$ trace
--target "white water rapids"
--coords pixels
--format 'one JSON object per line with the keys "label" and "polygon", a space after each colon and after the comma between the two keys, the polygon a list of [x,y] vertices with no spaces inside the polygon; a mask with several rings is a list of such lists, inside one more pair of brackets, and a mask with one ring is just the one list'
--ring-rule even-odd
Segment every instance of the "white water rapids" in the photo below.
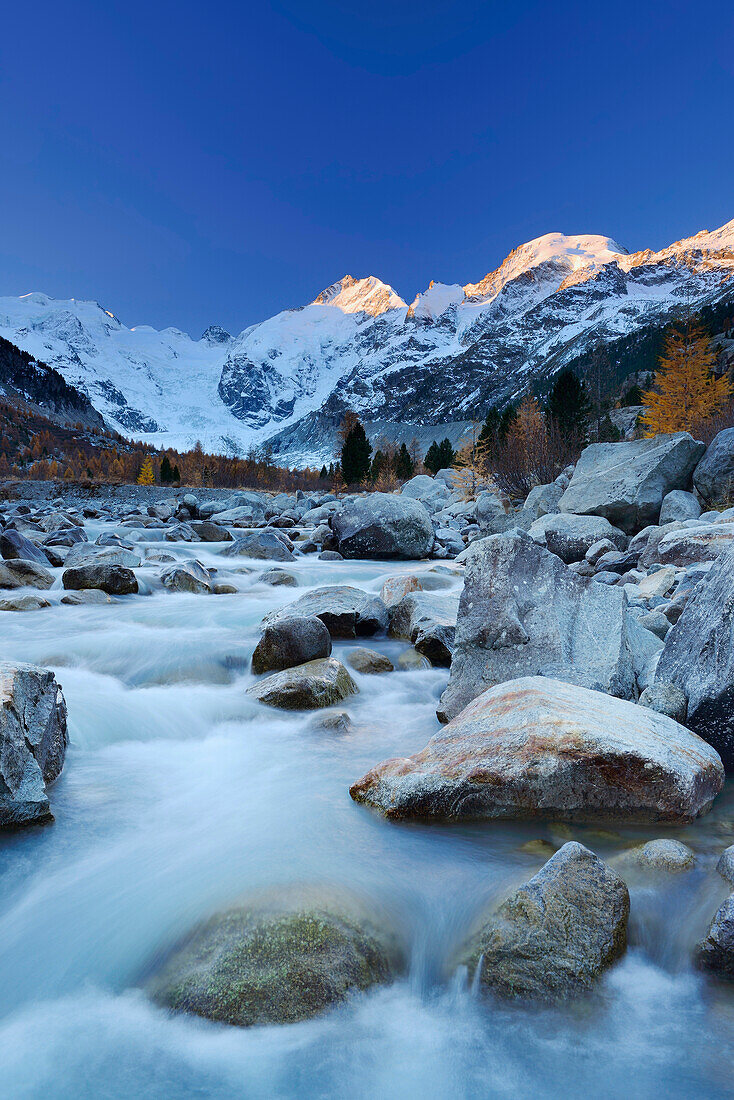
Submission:
{"label": "white water rapids", "polygon": [[[407,825],[389,824],[350,800],[348,786],[379,760],[419,750],[438,727],[434,712],[447,670],[410,671],[355,677],[361,693],[345,703],[354,723],[348,734],[311,729],[312,715],[275,711],[248,699],[249,661],[264,613],[299,596],[307,586],[346,582],[378,593],[387,574],[426,570],[428,565],[311,561],[289,565],[301,588],[271,588],[256,579],[270,564],[220,558],[217,547],[163,544],[160,548],[219,567],[218,580],[232,580],[242,591],[226,596],[171,594],[160,589],[107,606],[61,607],[1,617],[1,657],[53,667],[68,702],[71,744],[62,776],[50,792],[55,824],[3,835],[0,841],[0,1094],[8,1099],[311,1097],[389,1098],[586,1097],[716,1098],[733,1095],[734,990],[705,979],[689,966],[690,952],[727,891],[713,869],[718,853],[734,839],[734,798],[729,787],[707,818],[686,829],[605,831],[545,824]],[[150,1003],[138,984],[151,961],[201,918],[266,884],[322,881],[353,886],[395,912],[412,946],[407,977],[308,1023],[244,1030],[170,1014]],[[520,847],[536,837],[562,843],[573,835],[606,859],[631,842],[663,835],[684,839],[698,852],[698,868],[666,884],[633,887],[629,951],[589,999],[561,1008],[530,1009],[481,999],[450,961],[463,933],[483,903],[531,877],[544,861]],[[406,644],[380,638],[359,641],[396,657]],[[152,582],[157,570],[149,567],[138,574]],[[337,658],[351,643],[335,643]],[[230,574],[244,564],[252,574]]]}

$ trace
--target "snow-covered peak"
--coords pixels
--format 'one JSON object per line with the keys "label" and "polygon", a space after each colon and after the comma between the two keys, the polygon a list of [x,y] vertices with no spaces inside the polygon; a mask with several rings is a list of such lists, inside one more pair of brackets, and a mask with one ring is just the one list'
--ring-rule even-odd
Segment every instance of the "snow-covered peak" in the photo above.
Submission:
{"label": "snow-covered peak", "polygon": [[345,313],[353,314],[363,312],[374,317],[393,309],[406,308],[406,303],[397,294],[392,287],[373,276],[360,279],[347,275],[320,293],[315,299],[313,304],[329,305]]}
{"label": "snow-covered peak", "polygon": [[734,219],[714,231],[703,230],[690,237],[682,239],[659,251],[645,250],[626,256],[620,265],[626,270],[646,264],[683,262],[696,265],[700,261],[704,268],[713,264],[728,273],[734,266]]}
{"label": "snow-covered peak", "polygon": [[457,284],[445,284],[432,281],[426,291],[418,294],[415,298],[408,311],[408,315],[424,321],[434,321],[453,305],[459,305],[464,299],[464,288]]}
{"label": "snow-covered peak", "polygon": [[570,236],[560,233],[549,233],[528,242],[513,250],[496,270],[490,273],[477,283],[465,285],[464,290],[468,298],[493,298],[508,282],[536,268],[550,265],[553,269],[553,276],[559,283],[578,272],[594,273],[602,267],[627,255],[626,251],[610,238],[597,235],[582,235]]}
{"label": "snow-covered peak", "polygon": [[215,324],[209,326],[202,335],[201,340],[211,345],[221,345],[226,344],[232,341],[232,335],[220,325]]}

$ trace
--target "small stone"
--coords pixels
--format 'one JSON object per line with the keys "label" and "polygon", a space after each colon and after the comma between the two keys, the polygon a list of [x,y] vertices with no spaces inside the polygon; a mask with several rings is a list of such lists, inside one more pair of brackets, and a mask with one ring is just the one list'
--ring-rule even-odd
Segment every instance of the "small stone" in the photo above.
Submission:
{"label": "small stone", "polygon": [[692,869],[695,864],[695,852],[682,842],[672,839],[663,838],[650,841],[632,848],[614,858],[613,863],[617,868],[633,867],[643,870],[662,871],[670,873],[678,873]]}
{"label": "small stone", "polygon": [[430,660],[416,649],[411,646],[402,652],[398,657],[397,666],[399,670],[405,670],[428,669],[432,667]]}
{"label": "small stone", "polygon": [[357,647],[348,651],[346,658],[347,663],[356,671],[363,674],[374,674],[394,671],[393,663],[384,655],[366,647]]}
{"label": "small stone", "polygon": [[247,689],[247,694],[261,703],[287,710],[314,709],[335,705],[359,690],[344,666],[333,657],[323,659],[314,660],[272,675]]}
{"label": "small stone", "polygon": [[215,595],[222,595],[235,594],[239,591],[234,585],[226,583],[218,583],[214,585],[212,590]]}

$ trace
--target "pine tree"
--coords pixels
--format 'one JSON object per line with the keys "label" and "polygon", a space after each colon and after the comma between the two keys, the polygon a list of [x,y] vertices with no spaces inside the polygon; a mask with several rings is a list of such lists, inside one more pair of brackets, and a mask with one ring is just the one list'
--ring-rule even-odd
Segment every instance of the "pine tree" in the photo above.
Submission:
{"label": "pine tree", "polygon": [[439,457],[441,464],[438,469],[450,469],[454,464],[456,457],[456,453],[449,439],[445,438],[438,446]]}
{"label": "pine tree", "polygon": [[395,458],[394,465],[395,476],[401,481],[407,481],[413,476],[414,470],[414,465],[405,443],[403,441]]}
{"label": "pine tree", "polygon": [[659,434],[685,430],[694,431],[722,409],[732,394],[731,384],[726,374],[719,379],[712,374],[717,358],[709,346],[709,340],[701,326],[687,320],[682,327],[673,329],[668,337],[654,377],[654,389],[648,389],[642,394],[644,410],[640,418],[646,435],[650,437]]}
{"label": "pine tree", "polygon": [[387,464],[385,455],[381,449],[376,450],[372,459],[370,474],[371,479],[376,482],[384,472]]}
{"label": "pine tree", "polygon": [[144,485],[153,485],[155,482],[152,460],[151,455],[146,455],[144,459],[137,478],[137,484]]}
{"label": "pine tree", "polygon": [[568,440],[572,439],[582,443],[586,438],[591,410],[591,404],[583,384],[572,370],[567,368],[561,371],[553,384],[546,406],[546,414],[555,424],[562,437]]}
{"label": "pine tree", "polygon": [[168,455],[164,455],[160,467],[160,478],[161,484],[170,484],[173,480],[173,472]]}
{"label": "pine tree", "polygon": [[322,479],[327,479],[328,475],[328,471],[326,465],[324,464],[321,469],[319,476]]}
{"label": "pine tree", "polygon": [[441,460],[438,443],[434,440],[429,447],[424,458],[424,465],[429,472],[435,475],[441,467]]}
{"label": "pine tree", "polygon": [[178,465],[174,464],[172,475],[172,482],[180,484],[181,480],[181,476]]}
{"label": "pine tree", "polygon": [[372,450],[361,422],[355,414],[346,414],[352,418],[351,425],[344,436],[344,440],[341,451],[341,473],[346,484],[359,484],[366,478],[370,470],[370,458]]}

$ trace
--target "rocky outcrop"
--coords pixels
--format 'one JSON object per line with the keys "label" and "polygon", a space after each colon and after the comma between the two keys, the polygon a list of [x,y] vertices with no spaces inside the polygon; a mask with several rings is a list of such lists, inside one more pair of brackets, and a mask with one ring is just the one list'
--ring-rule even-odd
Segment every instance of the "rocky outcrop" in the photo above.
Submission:
{"label": "rocky outcrop", "polygon": [[715,915],[706,936],[697,949],[697,962],[702,969],[724,978],[734,979],[734,893],[721,906]]}
{"label": "rocky outcrop", "polygon": [[583,515],[601,515],[630,535],[649,524],[657,523],[664,497],[674,489],[689,489],[692,474],[705,450],[704,444],[695,441],[688,433],[682,432],[629,442],[592,444],[582,452],[569,485],[559,503],[559,511]]}
{"label": "rocky outcrop", "polygon": [[439,594],[431,592],[410,592],[391,611],[389,635],[411,641],[417,651],[425,655],[433,665],[450,666],[453,650],[459,602],[459,595],[453,593]]}
{"label": "rocky outcrop", "polygon": [[247,689],[247,694],[261,703],[287,710],[308,710],[331,706],[342,701],[359,690],[344,666],[332,656],[324,659],[312,660],[298,666],[271,675]]}
{"label": "rocky outcrop", "polygon": [[720,759],[712,747],[674,721],[643,707],[574,685],[540,677],[527,677],[492,688],[475,700],[413,757],[384,761],[351,787],[352,798],[371,806],[390,818],[433,818],[441,820],[551,818],[573,821],[632,821],[687,822],[706,812],[723,785],[724,773]]}
{"label": "rocky outcrop", "polygon": [[337,541],[337,549],[346,558],[387,559],[415,560],[427,557],[433,548],[434,532],[429,513],[419,501],[403,495],[399,496],[382,493],[373,493],[365,497],[350,498],[332,518],[332,529]]}
{"label": "rocky outcrop", "polygon": [[351,638],[369,636],[388,629],[388,611],[380,598],[350,586],[328,586],[308,592],[292,603],[265,616],[263,626],[294,616],[316,616],[324,623],[333,638]]}
{"label": "rocky outcrop", "polygon": [[253,671],[258,674],[273,671],[280,671],[330,656],[332,651],[331,637],[327,628],[321,620],[315,616],[295,616],[283,618],[266,626],[253,654],[252,663]]}
{"label": "rocky outcrop", "polygon": [[656,683],[673,684],[680,688],[687,700],[687,725],[718,750],[728,771],[734,770],[734,545],[721,556],[698,584],[677,621],[666,637],[663,650],[657,666]]}
{"label": "rocky outcrop", "polygon": [[68,742],[66,706],[61,689],[52,672],[32,665],[1,663],[0,668],[0,828],[22,826],[49,819],[51,815],[46,786],[57,778],[63,767]]}
{"label": "rocky outcrop", "polygon": [[627,602],[624,592],[572,573],[557,556],[537,545],[525,533],[514,531],[477,541],[467,550],[464,588],[460,598],[450,679],[440,701],[439,716],[443,721],[454,717],[474,698],[493,685],[526,675],[544,675],[627,698],[634,697],[637,690],[632,655],[628,638]]}
{"label": "rocky outcrop", "polygon": [[462,960],[478,988],[504,998],[549,1001],[563,1000],[588,990],[625,951],[630,902],[627,887],[611,868],[581,844],[570,842],[563,845],[531,880],[514,893],[478,930],[464,949]]}
{"label": "rocky outcrop", "polygon": [[230,1025],[245,1026],[295,1022],[308,1019],[346,1000],[352,994],[392,981],[405,964],[401,942],[384,918],[344,891],[292,888],[257,897],[236,908],[218,914],[194,930],[170,955],[148,982],[148,991],[156,1002],[173,1011],[188,1013]]}
{"label": "rocky outcrop", "polygon": [[712,504],[728,501],[734,496],[734,428],[728,428],[719,432],[707,449],[705,454],[695,470],[693,480],[696,490],[704,500]]}

